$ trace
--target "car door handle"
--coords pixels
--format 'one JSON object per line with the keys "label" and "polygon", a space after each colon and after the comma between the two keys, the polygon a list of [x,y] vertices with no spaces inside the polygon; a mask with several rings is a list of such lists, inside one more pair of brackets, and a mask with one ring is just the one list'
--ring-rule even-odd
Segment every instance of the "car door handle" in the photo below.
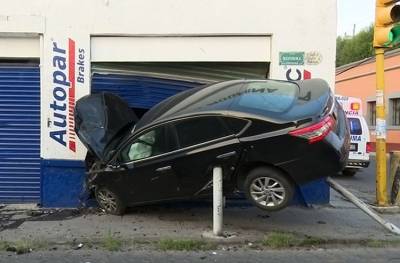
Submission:
{"label": "car door handle", "polygon": [[225,153],[217,156],[217,159],[223,159],[228,158],[232,156],[236,155],[236,151],[232,151],[232,152]]}
{"label": "car door handle", "polygon": [[166,167],[161,167],[156,169],[157,172],[161,172],[169,170],[173,167],[170,166],[164,166]]}

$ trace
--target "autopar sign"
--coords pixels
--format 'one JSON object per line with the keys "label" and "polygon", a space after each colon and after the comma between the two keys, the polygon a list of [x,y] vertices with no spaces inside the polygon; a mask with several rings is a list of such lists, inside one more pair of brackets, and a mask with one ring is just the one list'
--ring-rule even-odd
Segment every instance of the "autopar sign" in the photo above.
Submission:
{"label": "autopar sign", "polygon": [[45,103],[42,103],[42,112],[44,107],[47,118],[45,128],[47,132],[42,131],[42,139],[44,134],[46,143],[44,148],[46,157],[58,159],[62,158],[71,159],[77,158],[78,147],[79,141],[74,130],[75,125],[74,114],[75,103],[78,98],[89,93],[90,84],[88,80],[88,55],[87,48],[80,46],[74,38],[67,38],[59,40],[52,39],[47,51],[49,52],[47,67],[45,69],[46,81],[45,90],[46,94]]}

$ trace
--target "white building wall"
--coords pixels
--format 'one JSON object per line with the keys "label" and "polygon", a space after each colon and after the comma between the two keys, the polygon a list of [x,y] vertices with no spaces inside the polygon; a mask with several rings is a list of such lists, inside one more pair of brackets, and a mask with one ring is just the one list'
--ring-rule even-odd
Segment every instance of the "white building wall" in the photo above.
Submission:
{"label": "white building wall", "polygon": [[[334,88],[335,49],[336,29],[336,0],[312,0],[302,1],[292,0],[282,1],[260,0],[237,1],[229,0],[115,0],[71,0],[65,1],[43,0],[3,0],[0,15],[0,37],[9,37],[25,35],[42,36],[42,42],[40,51],[42,80],[41,90],[42,94],[41,106],[42,110],[42,139],[41,156],[46,159],[82,159],[86,151],[76,138],[76,150],[72,151],[68,146],[68,140],[74,139],[73,133],[68,131],[71,120],[68,114],[70,105],[68,99],[62,102],[67,104],[64,114],[68,123],[65,136],[66,146],[63,145],[50,136],[50,132],[56,132],[60,130],[54,123],[60,124],[60,118],[50,105],[54,102],[54,89],[59,85],[54,83],[54,73],[59,67],[63,67],[63,58],[56,59],[55,68],[53,58],[58,55],[54,50],[55,42],[60,49],[67,49],[68,39],[75,41],[75,82],[81,66],[84,82],[76,82],[75,99],[89,93],[90,87],[90,59],[91,37],[98,36],[161,36],[221,36],[226,35],[247,36],[252,35],[269,36],[270,42],[266,40],[266,47],[271,59],[271,78],[280,79],[304,77],[304,72],[314,78],[324,78]],[[311,59],[303,65],[279,65],[279,52],[302,52],[313,55]],[[78,65],[80,50],[84,50],[83,65]],[[65,85],[61,85],[67,95],[71,89]],[[70,58],[65,56],[65,64],[69,65]],[[63,97],[62,91],[58,90],[58,99]],[[67,65],[63,72],[68,75],[69,68]],[[8,50],[1,49],[0,57]],[[116,58],[124,55],[116,53]]]}

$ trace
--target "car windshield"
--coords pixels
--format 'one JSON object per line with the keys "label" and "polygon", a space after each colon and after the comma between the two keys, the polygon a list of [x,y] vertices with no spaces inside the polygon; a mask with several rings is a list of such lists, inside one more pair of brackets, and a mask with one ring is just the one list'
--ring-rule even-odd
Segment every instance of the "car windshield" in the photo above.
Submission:
{"label": "car windshield", "polygon": [[237,106],[251,112],[256,111],[278,113],[282,113],[290,109],[294,102],[297,96],[298,90],[298,86],[295,84],[290,82],[272,81],[257,81],[255,82],[251,82],[244,86],[241,91],[241,95],[237,102]]}

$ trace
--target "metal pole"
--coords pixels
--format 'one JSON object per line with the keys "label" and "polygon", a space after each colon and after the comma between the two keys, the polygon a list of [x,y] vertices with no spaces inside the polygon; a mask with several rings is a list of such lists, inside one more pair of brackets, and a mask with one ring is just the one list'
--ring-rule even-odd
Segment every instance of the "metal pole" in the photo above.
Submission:
{"label": "metal pole", "polygon": [[385,109],[384,88],[385,84],[384,79],[384,48],[375,48],[376,58],[376,197],[378,206],[388,206],[387,189],[387,178],[386,155],[386,126]]}
{"label": "metal pole", "polygon": [[213,232],[215,236],[220,236],[222,235],[223,213],[223,198],[222,169],[221,167],[214,167],[213,172]]}
{"label": "metal pole", "polygon": [[342,186],[335,181],[329,177],[328,179],[327,177],[327,182],[329,183],[332,188],[341,194],[358,207],[364,212],[384,227],[392,233],[397,234],[395,235],[400,235],[400,229],[395,225],[387,221],[381,217],[371,209],[363,202]]}

